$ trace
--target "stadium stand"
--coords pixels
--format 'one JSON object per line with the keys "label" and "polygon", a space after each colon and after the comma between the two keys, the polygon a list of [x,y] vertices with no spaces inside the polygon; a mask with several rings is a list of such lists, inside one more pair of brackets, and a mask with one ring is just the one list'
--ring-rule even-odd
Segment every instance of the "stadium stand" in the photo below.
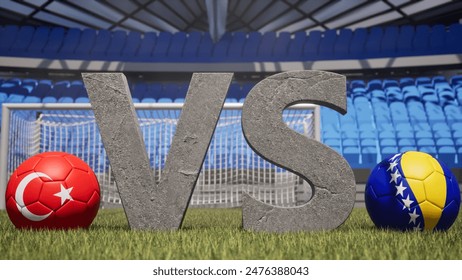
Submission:
{"label": "stadium stand", "polygon": [[449,26],[437,25],[397,26],[364,28],[320,31],[298,32],[293,35],[287,32],[263,32],[228,32],[215,44],[208,33],[194,32],[180,32],[174,33],[166,32],[154,33],[150,32],[143,34],[136,32],[115,31],[88,29],[81,30],[73,28],[67,29],[60,27],[41,27],[8,25],[0,28],[0,37],[5,38],[0,44],[0,56],[94,60],[133,61],[151,61],[174,62],[180,61],[211,62],[279,61],[329,60],[338,59],[355,59],[430,55],[441,54],[456,54],[462,52],[462,24],[456,23]]}
{"label": "stadium stand", "polygon": [[[461,157],[462,145],[462,109],[460,101],[462,97],[462,75],[446,77],[438,75],[433,77],[395,78],[364,80],[356,79],[348,81],[347,96],[348,112],[344,117],[330,109],[323,107],[321,120],[322,130],[322,141],[343,155],[349,162],[353,168],[371,168],[383,158],[398,151],[413,149],[424,151],[434,155],[451,167],[462,167]],[[82,80],[42,80],[2,77],[0,81],[0,103],[44,103],[89,102]],[[182,82],[137,82],[130,84],[134,102],[183,102],[189,84]],[[252,83],[233,83],[230,88],[226,102],[243,102],[247,94],[252,87]],[[227,154],[227,158],[232,158],[230,153],[239,147],[233,147],[227,151],[214,151]]]}

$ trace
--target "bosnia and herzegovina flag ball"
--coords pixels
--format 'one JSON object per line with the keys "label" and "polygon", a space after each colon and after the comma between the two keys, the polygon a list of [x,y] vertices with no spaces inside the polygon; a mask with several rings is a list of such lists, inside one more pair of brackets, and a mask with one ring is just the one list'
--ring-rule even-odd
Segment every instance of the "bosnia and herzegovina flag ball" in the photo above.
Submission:
{"label": "bosnia and herzegovina flag ball", "polygon": [[389,228],[401,230],[448,230],[458,216],[461,199],[459,187],[455,177],[445,165],[430,155],[422,152],[410,151],[404,153],[396,154],[384,160],[375,167],[369,177],[365,191],[365,201],[367,210],[374,224],[381,228]]}

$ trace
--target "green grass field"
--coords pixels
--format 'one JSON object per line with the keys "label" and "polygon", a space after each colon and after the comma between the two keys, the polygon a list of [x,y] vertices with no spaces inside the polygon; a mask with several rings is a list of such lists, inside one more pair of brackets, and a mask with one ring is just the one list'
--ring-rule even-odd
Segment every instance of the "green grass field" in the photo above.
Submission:
{"label": "green grass field", "polygon": [[376,229],[370,220],[365,209],[355,209],[347,221],[338,229],[327,232],[306,232],[279,234],[259,233],[244,231],[241,226],[241,209],[189,209],[182,230],[171,232],[134,231],[129,230],[123,210],[101,210],[89,230],[47,231],[16,230],[9,220],[5,211],[0,212],[0,259],[277,259],[355,259],[462,259],[462,219],[458,220],[448,232],[399,232]]}

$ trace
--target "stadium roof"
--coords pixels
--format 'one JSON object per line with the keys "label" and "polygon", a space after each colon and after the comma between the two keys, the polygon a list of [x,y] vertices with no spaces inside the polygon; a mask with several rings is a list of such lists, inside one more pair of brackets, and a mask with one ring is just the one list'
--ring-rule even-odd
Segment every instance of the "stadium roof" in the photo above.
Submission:
{"label": "stadium roof", "polygon": [[285,31],[290,32],[344,28],[370,27],[380,25],[427,24],[449,24],[460,21],[462,17],[462,1],[436,0],[413,1],[407,0],[391,0],[377,1],[355,0],[332,1],[322,0],[84,0],[1,0],[0,5],[0,24],[41,25],[117,30],[134,30],[142,32],[159,31],[202,31],[211,32],[212,36],[218,36],[226,31],[258,31],[262,32],[273,31],[280,32]]}

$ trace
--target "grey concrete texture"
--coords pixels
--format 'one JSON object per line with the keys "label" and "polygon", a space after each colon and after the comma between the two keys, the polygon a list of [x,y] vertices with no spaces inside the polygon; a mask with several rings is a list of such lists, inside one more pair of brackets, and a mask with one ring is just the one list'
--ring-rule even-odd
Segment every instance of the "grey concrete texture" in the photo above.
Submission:
{"label": "grey concrete texture", "polygon": [[267,160],[300,176],[312,186],[313,195],[310,201],[304,205],[295,207],[285,208],[269,205],[255,199],[247,194],[243,194],[243,228],[249,230],[275,232],[327,230],[337,228],[347,219],[353,209],[355,198],[355,179],[352,169],[343,157],[327,146],[315,140],[306,137],[290,129],[283,121],[282,114],[284,109],[298,103],[313,103],[331,108],[343,114],[346,114],[346,76],[323,71],[307,70],[305,71],[292,71],[274,75],[263,80],[254,87],[247,96],[242,113],[242,126],[245,138],[254,151]]}
{"label": "grey concrete texture", "polygon": [[143,138],[139,126],[138,121],[125,76],[120,73],[82,73],[83,78],[92,106],[106,152],[110,162],[114,176],[130,228],[134,229],[173,230],[180,228],[204,159],[218,121],[228,88],[233,75],[228,73],[211,73],[194,74],[190,84],[185,102],[162,174],[162,180],[157,187],[151,170]]}
{"label": "grey concrete texture", "polygon": [[147,154],[126,78],[122,73],[82,73],[83,79],[101,135],[103,144],[110,162],[124,210],[130,227],[140,229],[149,227],[155,215],[151,199],[154,194],[155,181],[151,171]]}
{"label": "grey concrete texture", "polygon": [[156,190],[155,203],[160,206],[157,210],[161,215],[158,222],[162,229],[176,229],[180,227],[195,187],[200,171],[219,119],[229,86],[233,77],[233,73],[194,73],[192,77],[187,95],[169,152],[160,183]]}

